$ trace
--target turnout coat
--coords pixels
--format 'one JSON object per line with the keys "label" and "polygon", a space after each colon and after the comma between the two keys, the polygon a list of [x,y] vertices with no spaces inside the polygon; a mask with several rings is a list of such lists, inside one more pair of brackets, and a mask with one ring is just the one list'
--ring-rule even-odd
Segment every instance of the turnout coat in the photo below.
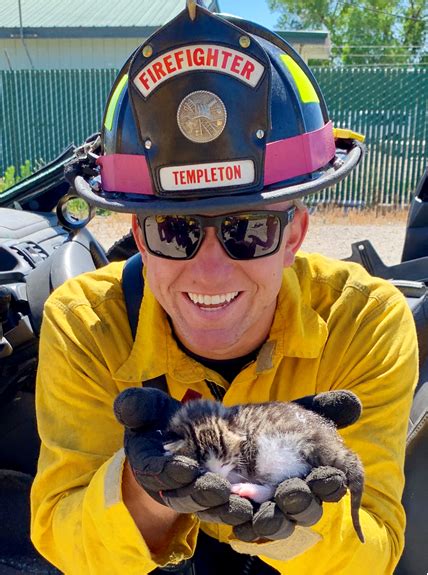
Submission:
{"label": "turnout coat", "polygon": [[[146,284],[135,341],[130,331],[121,284],[123,263],[115,263],[67,282],[53,293],[46,304],[41,337],[37,393],[38,425],[42,443],[37,476],[32,489],[32,538],[39,551],[66,574],[142,574],[193,555],[199,529],[241,551],[253,553],[285,575],[313,575],[369,573],[376,575],[392,574],[404,545],[405,514],[400,502],[404,481],[403,468],[406,432],[413,390],[417,379],[417,343],[413,319],[403,296],[386,281],[369,276],[359,265],[301,253],[292,267],[284,269],[283,280],[269,337],[253,362],[244,368],[231,383],[185,354],[177,345],[168,319]],[[121,498],[121,477],[124,459],[123,429],[113,416],[112,403],[119,392],[165,373],[170,394],[180,400],[191,390],[212,399],[206,379],[225,388],[224,404],[279,400],[284,401],[333,389],[351,389],[363,403],[363,415],[357,423],[341,431],[347,445],[359,453],[365,468],[366,481],[360,514],[366,544],[359,542],[351,522],[349,494],[338,503],[325,504],[322,520],[296,537],[279,542],[252,544],[251,550],[234,540],[229,526],[201,523],[194,515],[183,515],[167,548],[152,555]]]}

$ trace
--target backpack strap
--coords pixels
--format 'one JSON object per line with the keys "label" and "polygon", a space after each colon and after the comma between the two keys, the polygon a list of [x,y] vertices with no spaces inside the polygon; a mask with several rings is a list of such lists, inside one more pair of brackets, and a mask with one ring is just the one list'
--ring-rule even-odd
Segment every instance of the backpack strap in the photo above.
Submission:
{"label": "backpack strap", "polygon": [[133,338],[135,339],[138,323],[139,312],[142,300],[144,288],[144,281],[142,272],[143,266],[142,258],[140,253],[137,253],[126,261],[122,274],[122,288],[124,295],[128,318]]}
{"label": "backpack strap", "polygon": [[[137,253],[126,261],[122,274],[122,288],[124,295],[128,319],[130,326],[134,341],[136,334],[138,324],[139,312],[141,305],[144,290],[143,265],[141,254]],[[165,374],[143,382],[144,387],[152,387],[168,393],[167,384]]]}

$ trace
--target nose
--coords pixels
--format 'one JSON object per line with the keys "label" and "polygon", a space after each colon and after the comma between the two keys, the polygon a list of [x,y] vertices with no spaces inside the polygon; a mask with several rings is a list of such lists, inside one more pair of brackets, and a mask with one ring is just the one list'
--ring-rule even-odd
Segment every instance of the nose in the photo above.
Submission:
{"label": "nose", "polygon": [[206,227],[204,230],[204,235],[202,243],[200,248],[196,257],[200,255],[207,257],[221,257],[223,256],[228,257],[221,244],[216,234],[216,227]]}
{"label": "nose", "polygon": [[207,227],[204,231],[204,237],[200,249],[192,261],[197,268],[197,272],[206,276],[209,275],[217,275],[217,276],[226,274],[228,270],[233,269],[233,260],[227,254],[223,248],[216,234],[216,229],[213,227]]}

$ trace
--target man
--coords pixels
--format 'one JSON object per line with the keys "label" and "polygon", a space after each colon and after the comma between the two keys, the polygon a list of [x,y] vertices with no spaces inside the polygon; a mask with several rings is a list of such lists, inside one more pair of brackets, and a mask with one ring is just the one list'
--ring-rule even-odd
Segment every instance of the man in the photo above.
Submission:
{"label": "man", "polygon": [[[417,347],[412,317],[401,295],[386,282],[369,276],[357,265],[333,261],[318,255],[297,254],[308,227],[308,213],[297,199],[340,180],[357,164],[362,152],[355,133],[332,129],[322,96],[308,69],[291,48],[266,30],[238,19],[217,17],[189,1],[187,9],[151,37],[124,67],[109,98],[102,133],[101,188],[90,181],[91,155],[72,167],[72,180],[79,193],[97,205],[133,213],[133,233],[144,264],[144,291],[134,340],[129,327],[122,287],[123,264],[113,264],[67,283],[52,295],[46,306],[41,340],[37,403],[42,449],[32,495],[32,538],[40,552],[66,573],[148,573],[161,567],[187,569],[185,562],[195,553],[196,573],[218,573],[219,556],[226,553],[222,568],[237,573],[242,557],[255,573],[319,574],[392,573],[403,548],[404,515],[401,503],[406,428],[417,367]],[[297,480],[292,498],[287,490],[258,510],[236,495],[214,474],[200,475],[190,462],[163,456],[159,436],[179,402],[198,397],[222,399],[226,406],[244,402],[289,401],[333,390],[351,390],[364,406],[360,420],[342,431],[346,444],[360,455],[365,469],[365,486],[360,517],[366,543],[360,543],[352,527],[348,498],[337,472]],[[150,387],[161,380],[172,399]]]}

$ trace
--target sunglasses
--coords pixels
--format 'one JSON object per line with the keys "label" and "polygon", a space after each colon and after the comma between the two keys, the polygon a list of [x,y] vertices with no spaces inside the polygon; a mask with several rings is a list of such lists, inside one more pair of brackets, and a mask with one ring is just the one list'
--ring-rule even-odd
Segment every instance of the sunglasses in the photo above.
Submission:
{"label": "sunglasses", "polygon": [[138,218],[142,229],[147,250],[153,255],[167,259],[180,260],[187,260],[193,258],[197,253],[202,243],[206,227],[215,227],[217,237],[226,253],[233,259],[240,260],[250,260],[271,255],[277,252],[280,246],[285,227],[293,220],[296,208],[294,206],[282,212],[268,211],[241,213],[209,217],[197,215],[157,215]]}

